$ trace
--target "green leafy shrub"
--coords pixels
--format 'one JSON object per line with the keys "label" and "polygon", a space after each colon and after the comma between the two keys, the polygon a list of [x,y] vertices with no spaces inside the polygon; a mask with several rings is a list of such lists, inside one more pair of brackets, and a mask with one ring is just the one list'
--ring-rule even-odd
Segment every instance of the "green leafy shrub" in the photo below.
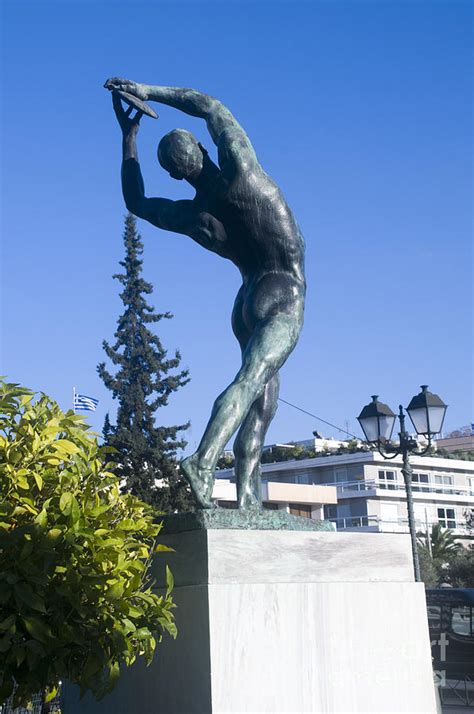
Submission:
{"label": "green leafy shrub", "polygon": [[167,550],[155,542],[161,526],[154,523],[151,508],[130,494],[120,495],[119,479],[110,472],[103,453],[82,417],[70,412],[64,413],[54,401],[42,394],[36,399],[30,390],[0,380],[0,703],[10,695],[16,682],[15,702],[26,702],[34,692],[47,688],[52,698],[59,679],[66,678],[80,685],[82,692],[91,690],[98,699],[112,689],[123,665],[131,665],[139,655],[151,662],[156,644],[165,632],[176,636],[170,592],[174,585],[169,569],[167,594],[159,596],[151,590],[149,567],[154,550]]}
{"label": "green leafy shrub", "polygon": [[454,588],[474,588],[474,548],[471,546],[467,548],[463,547],[456,552],[454,556],[450,561],[447,571],[446,579]]}

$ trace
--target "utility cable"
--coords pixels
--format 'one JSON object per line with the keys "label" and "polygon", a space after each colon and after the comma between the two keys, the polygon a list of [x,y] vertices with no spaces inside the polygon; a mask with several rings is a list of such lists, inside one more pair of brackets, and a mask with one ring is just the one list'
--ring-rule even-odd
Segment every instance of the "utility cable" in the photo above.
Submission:
{"label": "utility cable", "polygon": [[289,406],[290,406],[303,413],[310,416],[315,419],[322,422],[331,427],[336,429],[340,432],[344,433],[360,441],[360,437],[357,436],[348,431],[337,426],[319,417],[314,414],[291,403],[279,397],[279,401]]}

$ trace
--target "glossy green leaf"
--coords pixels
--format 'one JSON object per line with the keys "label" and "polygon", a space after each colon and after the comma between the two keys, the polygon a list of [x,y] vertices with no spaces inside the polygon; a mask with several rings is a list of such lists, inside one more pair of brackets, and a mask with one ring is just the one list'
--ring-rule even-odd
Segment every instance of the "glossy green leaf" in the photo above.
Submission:
{"label": "glossy green leaf", "polygon": [[80,452],[80,447],[71,441],[64,439],[59,439],[53,443],[53,448],[61,451],[71,455],[76,454]]}
{"label": "glossy green leaf", "polygon": [[50,627],[48,626],[46,622],[36,617],[31,616],[27,617],[22,617],[25,626],[29,634],[34,638],[39,641],[43,643],[47,643],[49,639],[53,637]]}
{"label": "glossy green leaf", "polygon": [[43,486],[43,479],[41,475],[37,473],[33,473],[33,476],[35,480],[37,486],[40,491],[42,490]]}
{"label": "glossy green leaf", "polygon": [[64,492],[60,498],[59,507],[62,513],[67,516],[70,515],[72,506],[73,494],[69,492]]}
{"label": "glossy green leaf", "polygon": [[48,516],[46,510],[43,509],[36,517],[34,520],[35,523],[43,527],[46,526],[48,520]]}
{"label": "glossy green leaf", "polygon": [[119,598],[123,595],[124,589],[124,583],[120,582],[117,582],[108,589],[107,594],[110,600],[111,599],[115,599]]}
{"label": "glossy green leaf", "polygon": [[174,579],[171,571],[168,565],[166,565],[166,579],[167,587],[166,594],[169,595],[173,589],[174,585]]}
{"label": "glossy green leaf", "polygon": [[81,510],[78,502],[75,496],[73,494],[72,498],[71,503],[70,517],[71,516],[72,523],[77,523],[81,515]]}
{"label": "glossy green leaf", "polygon": [[48,536],[54,539],[58,538],[62,533],[62,530],[58,528],[53,528],[48,531]]}
{"label": "glossy green leaf", "polygon": [[23,582],[19,582],[14,585],[14,593],[21,606],[21,604],[25,604],[29,607],[40,612],[46,612],[44,600],[35,592],[29,584]]}

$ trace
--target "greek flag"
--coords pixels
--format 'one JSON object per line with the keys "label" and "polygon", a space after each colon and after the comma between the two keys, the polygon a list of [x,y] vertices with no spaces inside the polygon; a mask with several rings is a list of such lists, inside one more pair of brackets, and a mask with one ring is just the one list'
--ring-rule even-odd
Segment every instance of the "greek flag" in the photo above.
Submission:
{"label": "greek flag", "polygon": [[74,410],[80,410],[95,411],[99,400],[85,395],[74,393]]}

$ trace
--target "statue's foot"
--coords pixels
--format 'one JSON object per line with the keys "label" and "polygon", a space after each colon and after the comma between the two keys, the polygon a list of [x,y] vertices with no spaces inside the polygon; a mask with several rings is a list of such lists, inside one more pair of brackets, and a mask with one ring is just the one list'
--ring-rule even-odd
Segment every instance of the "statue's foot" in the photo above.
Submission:
{"label": "statue's foot", "polygon": [[181,467],[195,497],[202,509],[215,508],[216,504],[211,500],[214,482],[212,470],[199,468],[198,463],[198,457],[196,453],[184,459],[181,463]]}
{"label": "statue's foot", "polygon": [[238,499],[238,506],[239,510],[262,510],[262,503],[260,499],[256,495],[252,493],[245,493],[240,495]]}

